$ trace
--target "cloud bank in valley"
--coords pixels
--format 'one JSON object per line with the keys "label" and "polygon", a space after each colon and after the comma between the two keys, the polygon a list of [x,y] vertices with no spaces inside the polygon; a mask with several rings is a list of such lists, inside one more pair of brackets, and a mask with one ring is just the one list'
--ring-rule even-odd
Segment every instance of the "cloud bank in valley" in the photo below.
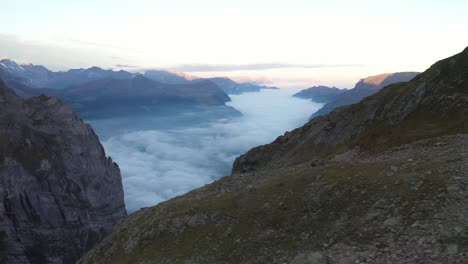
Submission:
{"label": "cloud bank in valley", "polygon": [[209,183],[219,178],[230,174],[233,162],[236,157],[253,147],[271,142],[278,136],[303,124],[312,113],[318,109],[320,105],[307,100],[298,99],[290,96],[297,91],[289,90],[275,90],[231,96],[232,100],[231,105],[243,113],[243,117],[232,119],[220,119],[216,122],[182,127],[137,131],[112,136],[104,141],[106,151],[119,165],[122,172],[126,204],[128,211],[132,212],[142,207],[151,206]]}

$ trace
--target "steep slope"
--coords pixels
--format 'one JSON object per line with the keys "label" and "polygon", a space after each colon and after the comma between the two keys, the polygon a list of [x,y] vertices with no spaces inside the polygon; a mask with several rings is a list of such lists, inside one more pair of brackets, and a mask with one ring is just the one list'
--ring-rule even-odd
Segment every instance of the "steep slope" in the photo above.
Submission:
{"label": "steep slope", "polygon": [[121,178],[118,166],[105,156],[104,151],[92,129],[81,121],[72,111],[57,100],[43,96],[24,100],[17,96],[0,81],[0,196],[3,200],[0,204],[0,259],[9,263],[72,263],[118,225],[126,215]]}
{"label": "steep slope", "polygon": [[381,89],[386,86],[392,84],[400,82],[406,82],[410,80],[415,77],[419,73],[415,72],[400,72],[398,73],[391,73],[383,74],[372,76],[362,79],[356,84],[354,88],[346,91],[342,93],[333,101],[329,102],[325,105],[318,111],[311,116],[311,119],[318,116],[327,114],[336,108],[343,106],[350,105],[356,103],[360,101],[364,98],[376,93]]}
{"label": "steep slope", "polygon": [[328,115],[316,118],[303,127],[287,133],[268,145],[255,148],[237,159],[231,176],[154,207],[141,210],[130,217],[114,232],[82,259],[78,263],[287,263],[291,264],[362,263],[465,263],[468,252],[468,134],[467,118],[468,110],[468,48],[462,53],[441,61],[409,82],[392,85],[354,105],[337,109]]}
{"label": "steep slope", "polygon": [[328,103],[333,101],[337,99],[340,95],[346,91],[346,89],[339,89],[335,87],[320,86],[316,86],[302,90],[292,96],[297,97],[304,99],[309,99],[315,102],[320,103]]}

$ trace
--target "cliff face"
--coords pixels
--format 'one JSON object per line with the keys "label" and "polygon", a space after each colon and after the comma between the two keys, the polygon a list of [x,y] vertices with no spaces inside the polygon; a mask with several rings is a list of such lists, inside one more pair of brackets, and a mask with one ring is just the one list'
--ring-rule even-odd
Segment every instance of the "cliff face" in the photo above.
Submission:
{"label": "cliff face", "polygon": [[0,81],[0,239],[1,260],[11,263],[72,263],[113,229],[126,216],[120,172],[118,166],[106,157],[97,137],[89,126],[81,121],[72,111],[57,100],[43,96],[24,100],[18,97]]}
{"label": "cliff face", "polygon": [[81,259],[78,263],[184,263],[277,263],[300,264],[355,263],[416,263],[420,264],[465,263],[468,255],[468,125],[468,48],[464,52],[439,62],[410,82],[392,85],[354,105],[337,109],[328,115],[313,119],[303,127],[287,133],[270,144],[255,148],[236,160],[232,175],[154,207],[142,209],[128,218],[111,234]]}

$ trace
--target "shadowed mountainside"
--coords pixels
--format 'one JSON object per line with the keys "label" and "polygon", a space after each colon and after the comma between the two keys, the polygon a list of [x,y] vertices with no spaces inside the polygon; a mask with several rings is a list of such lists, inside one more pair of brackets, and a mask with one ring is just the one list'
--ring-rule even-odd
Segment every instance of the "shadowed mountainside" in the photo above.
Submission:
{"label": "shadowed mountainside", "polygon": [[93,130],[57,99],[41,96],[25,100],[18,97],[0,81],[0,195],[2,199],[0,206],[0,262],[15,263],[72,263],[110,232],[126,215],[121,178],[119,168],[111,159],[106,157],[104,150]]}

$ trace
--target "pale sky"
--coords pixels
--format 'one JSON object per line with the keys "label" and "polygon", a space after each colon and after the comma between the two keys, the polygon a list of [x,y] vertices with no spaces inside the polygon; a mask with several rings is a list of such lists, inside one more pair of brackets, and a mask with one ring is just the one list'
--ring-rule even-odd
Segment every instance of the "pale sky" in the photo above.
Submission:
{"label": "pale sky", "polygon": [[468,45],[468,0],[441,1],[397,0],[388,1],[290,0],[285,1],[265,0],[163,0],[135,0],[129,1],[110,0],[52,1],[0,0],[2,19],[0,26],[0,57],[6,57],[18,61],[44,65],[54,70],[82,67],[99,66],[105,68],[114,68],[118,65],[129,65],[141,68],[161,68],[181,70],[195,76],[227,76],[270,80],[272,84],[284,87],[304,87],[321,84],[352,87],[359,78],[386,72],[405,71],[422,71],[438,60],[460,52]]}

